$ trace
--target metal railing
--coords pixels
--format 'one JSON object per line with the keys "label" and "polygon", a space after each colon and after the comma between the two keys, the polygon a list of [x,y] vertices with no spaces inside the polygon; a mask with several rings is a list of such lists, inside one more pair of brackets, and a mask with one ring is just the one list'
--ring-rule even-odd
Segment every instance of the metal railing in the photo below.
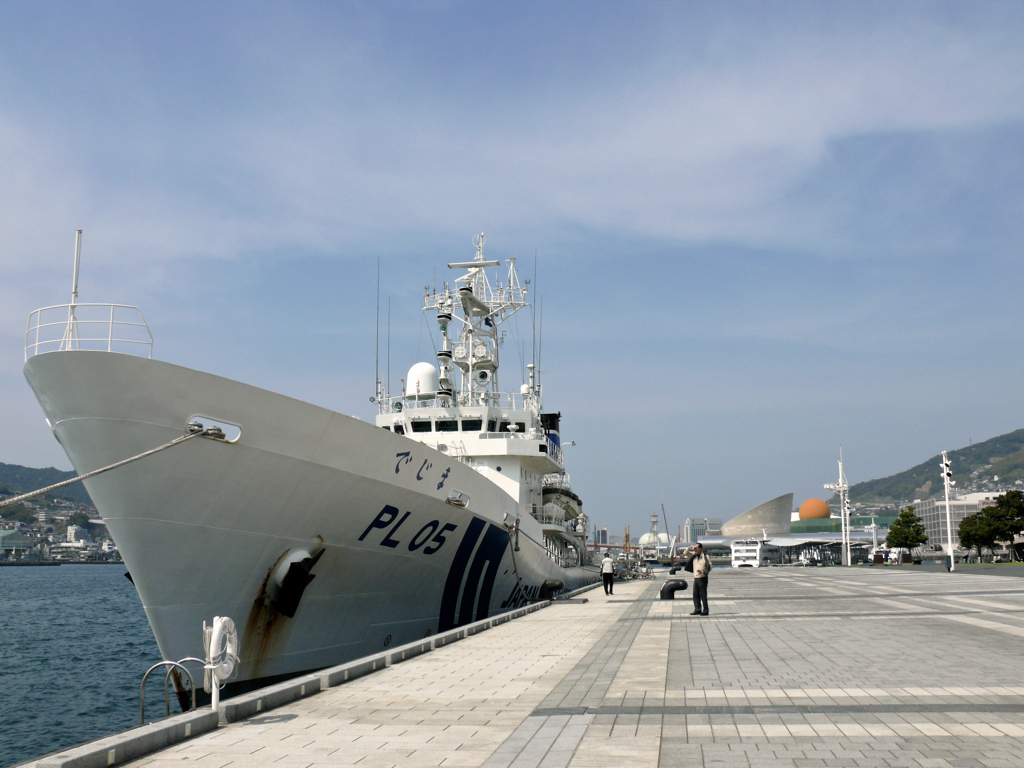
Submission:
{"label": "metal railing", "polygon": [[164,666],[168,667],[164,682],[165,704],[165,717],[170,717],[169,681],[172,673],[179,669],[183,670],[188,677],[191,694],[191,711],[195,710],[196,704],[195,684],[192,673],[183,665],[188,662],[193,662],[205,665],[205,661],[194,657],[189,657],[176,661],[162,661],[149,668],[143,678],[140,690],[140,725],[145,725],[145,692],[146,682],[150,674],[157,669]]}
{"label": "metal railing", "polygon": [[[539,416],[539,410],[536,406],[537,396],[515,392],[476,391],[471,396],[456,390],[449,398],[451,407],[471,407],[483,405],[533,413]],[[418,399],[412,395],[389,395],[381,396],[378,402],[378,412],[382,414],[407,412],[422,408],[432,408],[437,407],[438,398],[424,394]]]}
{"label": "metal railing", "polygon": [[541,481],[543,486],[547,488],[549,487],[558,488],[571,492],[571,481],[568,473],[550,473],[544,475]]}
{"label": "metal railing", "polygon": [[550,436],[547,436],[547,454],[560,466],[564,466],[563,453],[561,447],[552,440]]}
{"label": "metal railing", "polygon": [[72,350],[90,350],[142,355],[152,358],[153,337],[140,310],[135,306],[116,304],[65,304],[36,309],[29,316],[25,340],[25,361],[35,355],[50,352]]}
{"label": "metal railing", "polygon": [[516,432],[483,432],[478,435],[480,439],[501,440],[509,440],[522,439],[537,440],[544,436],[546,445],[546,453],[554,462],[560,466],[564,466],[563,453],[561,447],[554,442],[551,437],[537,430],[522,433]]}

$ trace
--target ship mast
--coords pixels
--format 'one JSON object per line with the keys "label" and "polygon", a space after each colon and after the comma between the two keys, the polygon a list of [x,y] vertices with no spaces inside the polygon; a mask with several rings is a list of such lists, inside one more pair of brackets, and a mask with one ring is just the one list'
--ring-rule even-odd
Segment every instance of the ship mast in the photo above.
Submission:
{"label": "ship mast", "polygon": [[[434,289],[424,296],[424,311],[435,311],[442,338],[441,349],[437,352],[440,386],[439,397],[450,404],[469,405],[497,405],[500,395],[498,383],[499,351],[503,338],[498,329],[501,323],[527,304],[526,298],[529,284],[521,285],[515,269],[515,259],[510,259],[506,282],[496,281],[493,288],[484,268],[501,265],[501,261],[484,259],[485,234],[473,238],[477,253],[472,261],[447,263],[450,269],[466,269],[466,273],[455,279],[453,289],[446,281],[440,290]],[[526,395],[530,405],[539,409],[539,392],[532,377]],[[456,369],[462,378],[456,387]],[[460,324],[456,333],[452,327],[452,322]]]}
{"label": "ship mast", "polygon": [[76,309],[78,294],[82,234],[83,230],[79,229],[76,234],[72,294],[71,302],[68,308],[68,320],[61,347],[69,350],[78,346],[79,342],[79,337],[77,324]]}

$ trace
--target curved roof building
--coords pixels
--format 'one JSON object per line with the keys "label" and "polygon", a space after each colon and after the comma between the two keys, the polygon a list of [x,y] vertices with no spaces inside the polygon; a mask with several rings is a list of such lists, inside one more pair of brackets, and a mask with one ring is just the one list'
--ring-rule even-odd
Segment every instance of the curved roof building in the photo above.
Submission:
{"label": "curved roof building", "polygon": [[726,537],[759,538],[763,536],[784,535],[790,533],[791,516],[793,504],[793,493],[788,493],[754,507],[722,525],[722,535]]}

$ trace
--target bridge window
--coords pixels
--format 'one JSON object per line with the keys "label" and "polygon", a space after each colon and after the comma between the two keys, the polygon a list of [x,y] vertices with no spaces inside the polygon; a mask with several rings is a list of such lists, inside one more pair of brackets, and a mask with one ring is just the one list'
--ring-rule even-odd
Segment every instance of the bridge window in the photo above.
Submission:
{"label": "bridge window", "polygon": [[462,419],[462,431],[480,431],[482,428],[482,419]]}
{"label": "bridge window", "polygon": [[426,433],[432,431],[432,422],[425,420],[411,422],[412,430],[413,433]]}
{"label": "bridge window", "polygon": [[453,419],[449,420],[437,420],[435,423],[435,430],[438,432],[453,432],[458,431],[458,421]]}
{"label": "bridge window", "polygon": [[396,434],[403,435],[405,434],[404,426],[397,422],[394,426],[394,431]]}
{"label": "bridge window", "polygon": [[488,421],[488,425],[487,430],[489,432],[495,432],[496,426],[496,420],[492,419]]}
{"label": "bridge window", "polygon": [[506,421],[502,421],[499,428],[499,432],[509,432],[510,422]]}

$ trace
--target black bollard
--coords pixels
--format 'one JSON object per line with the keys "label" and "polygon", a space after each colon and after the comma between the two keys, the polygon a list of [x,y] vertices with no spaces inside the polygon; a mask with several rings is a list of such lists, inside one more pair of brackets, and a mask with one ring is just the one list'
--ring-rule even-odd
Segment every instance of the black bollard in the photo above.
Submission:
{"label": "black bollard", "polygon": [[670,576],[675,574],[680,570],[680,566],[673,566],[670,570],[669,572]]}
{"label": "black bollard", "polygon": [[540,589],[539,596],[539,600],[550,600],[554,598],[555,593],[563,589],[564,585],[562,581],[558,580],[546,580],[542,585]]}
{"label": "black bollard", "polygon": [[660,590],[660,599],[665,600],[670,600],[674,599],[674,593],[678,590],[686,590],[688,586],[687,582],[681,579],[667,580]]}

